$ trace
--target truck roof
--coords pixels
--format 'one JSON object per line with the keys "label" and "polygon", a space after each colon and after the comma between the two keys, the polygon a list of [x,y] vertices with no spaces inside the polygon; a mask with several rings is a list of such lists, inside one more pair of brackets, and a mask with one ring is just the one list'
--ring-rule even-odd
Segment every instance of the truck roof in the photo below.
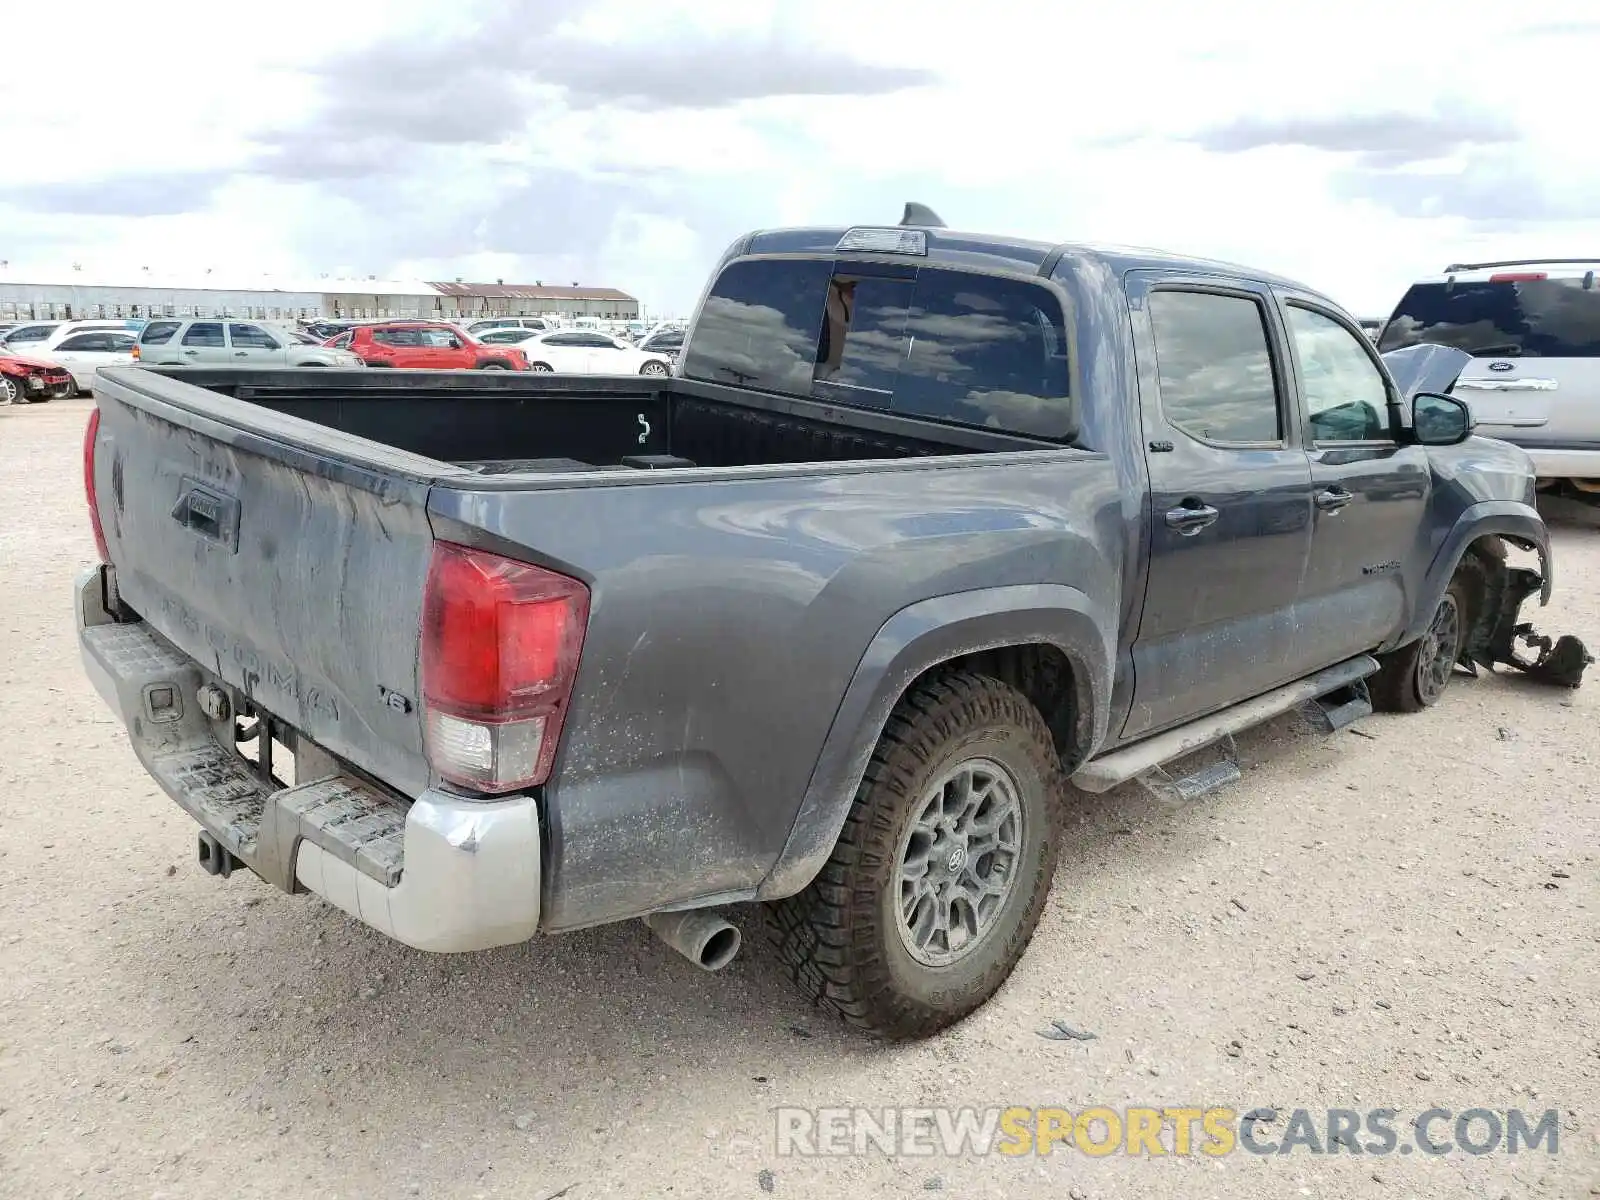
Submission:
{"label": "truck roof", "polygon": [[1147,248],[1088,242],[1054,243],[940,228],[883,224],[761,230],[747,236],[741,249],[745,254],[821,253],[834,251],[840,239],[852,229],[915,230],[927,235],[927,261],[1035,274],[1064,257],[1101,264],[1117,274],[1137,269],[1185,270],[1200,274],[1225,274],[1314,292],[1298,281],[1243,265]]}

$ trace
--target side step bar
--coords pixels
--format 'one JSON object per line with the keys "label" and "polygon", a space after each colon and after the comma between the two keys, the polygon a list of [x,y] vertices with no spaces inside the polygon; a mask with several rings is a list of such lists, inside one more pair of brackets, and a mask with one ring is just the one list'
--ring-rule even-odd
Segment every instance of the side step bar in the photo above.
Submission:
{"label": "side step bar", "polygon": [[1084,791],[1101,793],[1135,778],[1152,769],[1343,688],[1348,688],[1379,670],[1379,663],[1370,655],[1361,655],[1242,703],[1084,763],[1070,781]]}

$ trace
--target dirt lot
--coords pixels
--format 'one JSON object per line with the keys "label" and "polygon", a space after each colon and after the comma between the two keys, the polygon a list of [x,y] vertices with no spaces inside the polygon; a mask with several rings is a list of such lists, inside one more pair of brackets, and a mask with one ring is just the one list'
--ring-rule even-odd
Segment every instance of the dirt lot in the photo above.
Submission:
{"label": "dirt lot", "polygon": [[[276,893],[252,877],[213,880],[195,866],[193,824],[150,783],[80,671],[71,625],[70,580],[93,556],[81,495],[79,448],[87,401],[0,410],[0,1014],[0,1194],[7,1196],[647,1196],[852,1197],[880,1191],[977,1196],[1586,1196],[1600,1192],[1600,678],[1576,693],[1549,692],[1505,677],[1458,680],[1442,706],[1418,717],[1376,718],[1329,740],[1289,718],[1242,740],[1246,781],[1183,810],[1167,810],[1135,786],[1077,804],[1052,900],[1029,954],[998,1000],[960,1028],[927,1044],[893,1049],[863,1041],[803,1006],[759,949],[716,977],[696,972],[634,924],[465,958],[430,957],[390,944],[319,901]],[[772,1110],[779,1106],[1059,1105],[1075,1112],[1093,1104],[1401,1110],[1399,1125],[1426,1108],[1560,1110],[1559,1153],[1354,1156],[1090,1157],[1076,1149],[1023,1158],[779,1157]],[[1558,599],[1542,622],[1600,643],[1600,528],[1571,519],[1556,525]],[[1087,1041],[1042,1039],[1053,1018],[1098,1035]]]}

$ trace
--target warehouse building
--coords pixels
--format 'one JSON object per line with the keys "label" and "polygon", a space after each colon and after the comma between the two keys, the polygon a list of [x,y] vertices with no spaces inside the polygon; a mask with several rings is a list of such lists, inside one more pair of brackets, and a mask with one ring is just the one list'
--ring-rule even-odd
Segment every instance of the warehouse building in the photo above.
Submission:
{"label": "warehouse building", "polygon": [[635,298],[614,288],[573,286],[547,286],[540,282],[530,285],[507,285],[500,281],[492,284],[456,281],[432,283],[442,297],[440,313],[447,320],[503,316],[538,316],[556,314],[565,317],[584,317],[619,320],[636,320],[639,316],[639,301]]}
{"label": "warehouse building", "polygon": [[160,277],[148,274],[137,282],[97,278],[75,270],[68,278],[45,278],[0,269],[0,321],[229,316],[268,321],[323,318],[395,318],[458,319],[502,315],[546,315],[637,318],[639,305],[633,297],[610,288],[518,286],[363,279],[268,277],[227,281],[208,272],[198,277]]}

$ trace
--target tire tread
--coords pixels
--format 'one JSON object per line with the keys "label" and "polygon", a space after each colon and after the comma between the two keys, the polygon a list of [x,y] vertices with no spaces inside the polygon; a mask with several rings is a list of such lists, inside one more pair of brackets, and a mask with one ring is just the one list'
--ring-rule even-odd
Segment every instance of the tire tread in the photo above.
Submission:
{"label": "tire tread", "polygon": [[879,893],[872,876],[892,853],[904,806],[917,799],[906,789],[951,740],[964,732],[1003,725],[1023,732],[1027,753],[1040,765],[1047,784],[1046,811],[1056,807],[1065,782],[1051,735],[1037,709],[1016,689],[998,680],[969,672],[953,672],[921,683],[901,699],[887,722],[858,788],[832,854],[812,883],[797,895],[765,905],[767,938],[783,967],[804,994],[851,1025],[890,1038],[926,1036],[972,1012],[1001,986],[1022,954],[1042,911],[1057,854],[1055,821],[1046,819],[1043,860],[1031,880],[1019,879],[1018,886],[1032,886],[1019,926],[1010,934],[1002,954],[951,1007],[933,1007],[898,992],[879,951]]}

